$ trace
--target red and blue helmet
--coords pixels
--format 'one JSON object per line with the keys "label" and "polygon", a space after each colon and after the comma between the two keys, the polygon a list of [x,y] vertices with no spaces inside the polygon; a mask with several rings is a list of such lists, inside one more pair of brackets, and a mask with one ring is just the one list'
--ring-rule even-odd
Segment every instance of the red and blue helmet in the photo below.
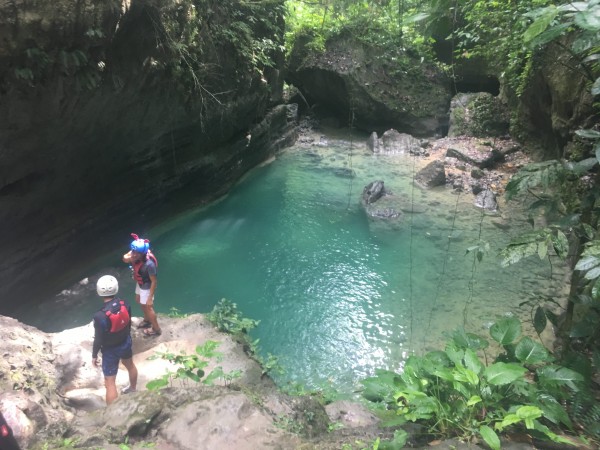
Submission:
{"label": "red and blue helmet", "polygon": [[145,254],[148,252],[150,246],[149,244],[149,240],[147,239],[142,239],[137,236],[137,235],[132,233],[131,235],[134,239],[131,243],[129,248],[133,251],[140,253]]}

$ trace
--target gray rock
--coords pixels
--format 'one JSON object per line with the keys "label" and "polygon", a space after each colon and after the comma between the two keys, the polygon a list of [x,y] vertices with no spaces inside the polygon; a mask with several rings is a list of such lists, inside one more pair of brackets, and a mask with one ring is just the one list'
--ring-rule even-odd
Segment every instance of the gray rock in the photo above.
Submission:
{"label": "gray rock", "polygon": [[446,181],[445,169],[444,162],[437,160],[431,162],[417,173],[415,177],[415,181],[421,186],[428,188],[445,185]]}
{"label": "gray rock", "polygon": [[487,189],[480,192],[476,197],[474,202],[475,206],[489,211],[497,211],[498,207],[496,196],[491,190]]}

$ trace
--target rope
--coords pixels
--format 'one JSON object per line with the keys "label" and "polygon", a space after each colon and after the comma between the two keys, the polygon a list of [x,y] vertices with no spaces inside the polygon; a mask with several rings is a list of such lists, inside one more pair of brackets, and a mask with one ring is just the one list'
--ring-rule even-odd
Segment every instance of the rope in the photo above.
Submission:
{"label": "rope", "polygon": [[425,346],[425,340],[430,332],[433,313],[437,306],[437,301],[439,297],[442,286],[443,281],[446,273],[447,264],[449,256],[449,252],[451,244],[451,236],[453,235],[455,228],[455,224],[461,192],[459,191],[457,196],[451,228],[448,237],[448,241],[444,258],[443,264],[442,271],[439,277],[435,295],[433,300],[433,304],[429,312],[429,316],[427,328],[427,331],[423,338],[423,343]]}
{"label": "rope", "polygon": [[[477,271],[477,267],[478,251],[473,254],[473,258],[471,278],[468,284],[469,291],[469,295],[463,309],[463,328],[466,328],[467,319],[468,315],[468,308],[471,304],[473,300],[474,293],[475,277]],[[481,215],[479,225],[478,243],[481,244],[482,228],[483,222],[485,215],[485,208],[481,207]]]}
{"label": "rope", "polygon": [[416,175],[415,171],[416,163],[416,155],[413,155],[412,170],[411,204],[411,211],[409,225],[410,232],[409,259],[409,311],[410,325],[409,330],[410,334],[409,343],[409,348],[413,350],[413,320],[414,316],[413,307],[413,228],[414,206],[414,201],[415,183]]}
{"label": "rope", "polygon": [[353,186],[353,167],[352,163],[353,149],[353,137],[354,121],[355,117],[354,112],[354,108],[352,105],[349,110],[350,139],[349,158],[348,156],[350,175],[349,180],[348,201],[347,206],[347,210],[350,210],[350,206],[351,202]]}

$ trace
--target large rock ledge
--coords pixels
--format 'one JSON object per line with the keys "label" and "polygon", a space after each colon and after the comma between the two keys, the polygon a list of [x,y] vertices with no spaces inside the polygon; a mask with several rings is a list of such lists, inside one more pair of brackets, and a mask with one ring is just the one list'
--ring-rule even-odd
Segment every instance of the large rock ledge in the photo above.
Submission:
{"label": "large rock ledge", "polygon": [[[127,443],[129,449],[151,444],[158,449],[191,449],[341,448],[342,442],[353,442],[356,438],[368,442],[385,433],[378,428],[378,421],[373,414],[358,404],[346,401],[335,402],[324,407],[314,396],[292,397],[280,392],[258,363],[244,352],[244,346],[229,335],[218,332],[200,313],[182,318],[161,317],[164,333],[156,338],[143,337],[137,329],[133,333],[135,362],[139,373],[138,392],[121,396],[112,404],[105,408],[102,369],[91,366],[91,352],[93,329],[91,324],[57,333],[46,333],[11,318],[0,316],[0,347],[4,356],[0,363],[0,406],[23,449],[62,448],[66,438],[78,448],[118,448],[119,444]],[[194,354],[196,347],[209,340],[217,341],[222,358],[209,360],[206,375],[219,365],[225,373],[241,370],[241,377],[227,382],[220,378],[211,386],[191,381],[173,381],[169,387],[155,391],[146,390],[145,384],[177,369],[165,360],[152,357],[159,353]],[[119,389],[128,384],[126,371],[122,366],[116,379]],[[344,425],[341,429],[331,433],[327,431]]]}

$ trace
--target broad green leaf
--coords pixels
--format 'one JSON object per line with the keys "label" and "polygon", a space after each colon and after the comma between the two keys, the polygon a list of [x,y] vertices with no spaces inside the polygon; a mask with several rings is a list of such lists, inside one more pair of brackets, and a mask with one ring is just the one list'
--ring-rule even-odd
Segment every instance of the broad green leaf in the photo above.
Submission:
{"label": "broad green leaf", "polygon": [[466,405],[470,407],[473,406],[481,402],[483,402],[482,401],[481,397],[477,395],[473,395],[468,401]]}
{"label": "broad green leaf", "polygon": [[536,364],[552,360],[548,352],[544,346],[529,337],[525,336],[517,345],[515,349],[515,355],[517,359],[523,363],[532,364]]}
{"label": "broad green leaf", "polygon": [[499,362],[493,364],[485,369],[484,374],[489,384],[498,386],[508,384],[522,377],[527,370],[523,367],[516,364]]}
{"label": "broad green leaf", "polygon": [[219,366],[214,368],[210,374],[202,381],[202,383],[208,385],[212,385],[215,380],[223,376],[224,374],[222,367]]}
{"label": "broad green leaf", "polygon": [[569,28],[573,24],[569,23],[563,23],[549,28],[544,31],[534,38],[529,42],[529,47],[533,48],[544,45],[554,40],[565,33]]}
{"label": "broad green leaf", "polygon": [[523,35],[523,39],[525,43],[527,43],[546,30],[547,28],[552,22],[558,13],[558,9],[553,5],[549,5],[551,6],[546,7],[542,14],[530,25]]}
{"label": "broad green leaf", "polygon": [[531,419],[531,420],[539,418],[542,416],[542,410],[536,406],[528,405],[519,407],[516,411],[516,415],[524,420]]}
{"label": "broad green leaf", "polygon": [[589,171],[594,168],[594,166],[599,163],[594,156],[593,158],[587,158],[581,161],[576,162],[571,165],[571,172],[580,175],[585,173]]}
{"label": "broad green leaf", "polygon": [[490,329],[490,335],[494,340],[502,345],[512,344],[521,334],[521,324],[519,320],[511,317],[501,319],[492,325]]}
{"label": "broad green leaf", "polygon": [[539,305],[536,309],[534,316],[534,322],[533,320],[535,330],[538,334],[542,333],[546,327],[547,323],[547,319],[544,308],[540,306]]}
{"label": "broad green leaf", "polygon": [[592,291],[591,293],[593,298],[597,300],[600,299],[600,278],[598,278],[594,283],[593,288],[592,286]]}
{"label": "broad green leaf", "polygon": [[594,280],[600,276],[600,267],[594,267],[586,272],[585,275],[585,279],[592,280]]}
{"label": "broad green leaf", "polygon": [[486,425],[482,425],[479,429],[480,434],[483,439],[492,450],[501,450],[501,445],[500,440],[498,436],[493,429]]}
{"label": "broad green leaf", "polygon": [[442,368],[440,367],[435,369],[432,373],[432,375],[436,376],[446,381],[454,381],[454,376],[452,370],[449,368]]}
{"label": "broad green leaf", "polygon": [[591,139],[600,139],[600,132],[594,130],[588,129],[583,129],[581,130],[576,130],[575,134],[581,137]]}
{"label": "broad green leaf", "polygon": [[[599,95],[600,93],[600,77],[596,79],[592,86],[591,92],[593,96]],[[597,146],[596,149],[596,156],[598,159],[598,153],[600,150],[600,146]]]}
{"label": "broad green leaf", "polygon": [[546,426],[535,420],[534,424],[534,428],[545,435],[554,442],[561,443],[577,447],[577,443],[565,438],[558,435],[553,432]]}
{"label": "broad green leaf", "polygon": [[562,231],[558,230],[556,236],[552,237],[553,246],[558,256],[564,259],[568,254],[569,244],[568,239]]}
{"label": "broad green leaf", "polygon": [[539,395],[537,398],[537,405],[543,412],[544,417],[557,425],[561,423],[570,428],[572,428],[572,423],[564,407],[552,396],[544,393]]}
{"label": "broad green leaf", "polygon": [[[454,344],[455,343],[458,348],[465,349],[469,348],[474,350],[478,350],[482,349],[487,348],[489,344],[486,340],[475,334],[466,332],[463,328],[459,328],[447,334]],[[446,352],[450,358],[447,350]]]}
{"label": "broad green leaf", "polygon": [[542,260],[546,258],[548,250],[548,247],[546,243],[545,242],[541,242],[539,243],[538,244],[538,252],[537,252],[540,259]]}
{"label": "broad green leaf", "polygon": [[564,367],[548,365],[540,368],[536,370],[539,382],[543,386],[566,386],[576,391],[578,390],[576,383],[583,381],[583,376],[580,374],[570,369]]}
{"label": "broad green leaf", "polygon": [[469,369],[465,368],[461,366],[457,366],[452,372],[456,381],[465,382],[475,386],[479,384],[479,378],[476,373]]}
{"label": "broad green leaf", "polygon": [[166,378],[162,378],[154,380],[153,380],[149,382],[146,384],[146,388],[150,391],[159,389],[168,385],[168,379]]}
{"label": "broad green leaf", "polygon": [[575,15],[574,20],[577,26],[583,29],[595,32],[600,32],[600,8],[596,8],[590,9],[588,7],[587,11],[583,11]]}
{"label": "broad green leaf", "polygon": [[521,422],[522,419],[515,414],[508,414],[503,418],[502,422],[496,424],[495,427],[500,431],[501,431],[508,426]]}
{"label": "broad green leaf", "polygon": [[484,368],[484,366],[479,359],[476,353],[470,349],[466,349],[464,357],[464,361],[466,368],[470,370],[477,375],[481,373]]}
{"label": "broad green leaf", "polygon": [[376,402],[385,401],[386,399],[390,399],[399,386],[400,376],[395,372],[379,369],[377,369],[375,376],[367,378],[361,381],[364,387],[362,394],[363,397],[372,402]]}
{"label": "broad green leaf", "polygon": [[401,429],[394,432],[393,439],[390,441],[385,440],[381,441],[378,447],[378,450],[398,450],[403,449],[408,439],[408,434],[405,430]]}
{"label": "broad green leaf", "polygon": [[578,261],[575,267],[575,270],[584,271],[586,271],[590,269],[595,267],[600,266],[600,258],[597,258],[599,257],[593,255],[589,255],[582,258]]}

